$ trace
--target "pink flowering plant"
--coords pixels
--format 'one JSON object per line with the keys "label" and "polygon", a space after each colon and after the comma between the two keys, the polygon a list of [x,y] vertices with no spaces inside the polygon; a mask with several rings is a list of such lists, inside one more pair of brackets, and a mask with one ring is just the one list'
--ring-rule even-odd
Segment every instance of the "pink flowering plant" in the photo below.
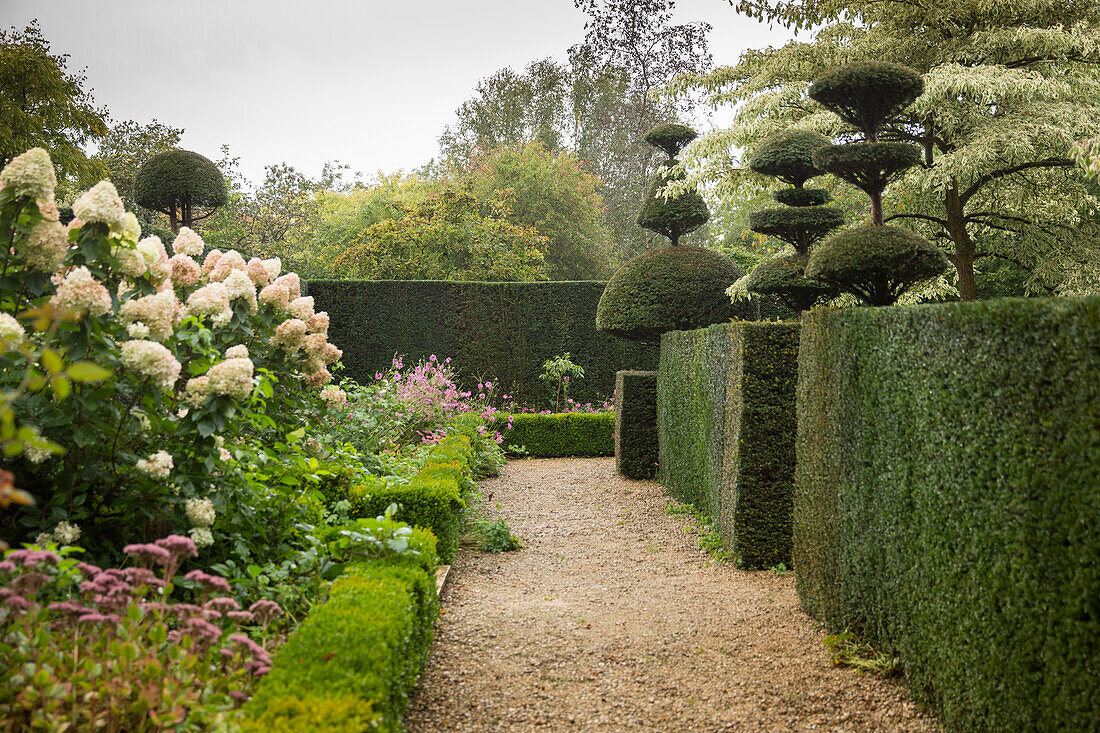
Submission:
{"label": "pink flowering plant", "polygon": [[[123,549],[132,566],[105,569],[71,558],[72,548],[61,552],[34,548],[9,551],[0,564],[0,663],[7,672],[0,683],[0,727],[5,730],[208,730],[232,723],[237,709],[272,665],[265,631],[282,610],[270,601],[258,601],[245,610],[230,594],[225,578],[194,569],[178,580],[181,564],[198,553],[193,540],[176,534],[150,543],[129,545]],[[174,588],[181,583],[195,587],[191,603],[172,600]]]}
{"label": "pink flowering plant", "polygon": [[[0,514],[0,533],[15,540],[47,539],[64,523],[83,532],[84,543],[94,552],[107,552],[131,539],[173,529],[188,533],[201,548],[243,534],[222,531],[225,517],[271,490],[252,481],[237,455],[257,455],[249,446],[272,444],[325,412],[344,409],[336,390],[322,390],[342,352],[327,340],[328,316],[302,295],[299,276],[282,272],[279,259],[246,261],[237,251],[208,251],[198,234],[185,227],[168,247],[158,237],[142,237],[136,217],[126,211],[111,183],[101,182],[72,203],[76,219],[63,226],[54,197],[55,177],[47,152],[37,148],[13,159],[0,174],[0,317],[0,468],[14,476],[12,484],[37,499],[38,506]],[[210,502],[212,512],[187,511],[197,501]]]}

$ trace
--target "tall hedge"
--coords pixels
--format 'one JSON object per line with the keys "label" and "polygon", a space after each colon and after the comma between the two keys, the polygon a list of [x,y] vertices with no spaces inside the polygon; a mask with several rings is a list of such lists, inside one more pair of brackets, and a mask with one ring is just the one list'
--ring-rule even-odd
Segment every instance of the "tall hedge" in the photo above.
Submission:
{"label": "tall hedge", "polygon": [[482,378],[499,378],[504,390],[526,405],[545,405],[552,401],[552,387],[538,379],[544,361],[566,351],[585,369],[585,378],[572,383],[569,396],[580,402],[594,402],[612,394],[616,370],[656,368],[658,346],[624,341],[595,330],[595,314],[605,283],[597,281],[527,283],[493,283],[426,281],[343,281],[317,280],[307,283],[308,294],[315,298],[316,308],[331,314],[330,339],[344,350],[343,362],[347,375],[363,382],[388,368],[395,354],[406,354],[408,362],[434,355],[451,357],[464,385],[470,387]]}
{"label": "tall hedge", "polygon": [[814,311],[804,317],[799,368],[795,565],[802,606],[835,628],[850,627],[874,643],[902,656],[914,692],[930,704],[950,728],[969,730],[1087,730],[1100,726],[1100,488],[1100,297],[1081,299],[1033,300],[1016,299],[917,307]]}
{"label": "tall hedge", "polygon": [[795,384],[797,373],[798,325],[789,323],[746,322],[718,325],[693,331],[670,332],[663,337],[658,380],[659,479],[674,497],[693,504],[717,519],[723,541],[743,567],[760,568],[791,562],[791,513],[794,467],[795,416]]}
{"label": "tall hedge", "polygon": [[614,428],[616,467],[618,473],[633,479],[648,479],[656,476],[658,457],[657,413],[657,373],[652,371],[619,371],[616,376],[616,408]]}

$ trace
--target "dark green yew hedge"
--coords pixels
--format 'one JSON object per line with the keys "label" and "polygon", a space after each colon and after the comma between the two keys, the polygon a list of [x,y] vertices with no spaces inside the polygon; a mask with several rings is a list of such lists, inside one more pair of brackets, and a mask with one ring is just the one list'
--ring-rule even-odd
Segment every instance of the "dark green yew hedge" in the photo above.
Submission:
{"label": "dark green yew hedge", "polygon": [[1033,300],[1015,299],[916,307],[812,311],[804,317],[800,350],[794,564],[803,608],[836,629],[850,627],[871,643],[902,656],[913,691],[935,709],[949,728],[961,730],[1088,730],[1100,724],[1100,361],[1100,297],[1081,299]]}
{"label": "dark green yew hedge", "polygon": [[[534,458],[565,457],[597,457],[615,455],[614,436],[615,414],[611,412],[597,413],[564,413],[538,414],[524,413],[498,417],[490,427],[502,433],[505,448],[523,448],[528,456]],[[511,430],[507,428],[509,417],[513,420]]]}
{"label": "dark green yew hedge", "polygon": [[743,567],[764,568],[791,561],[791,512],[794,466],[795,416],[795,385],[797,374],[798,325],[788,323],[746,322],[719,325],[693,331],[670,332],[663,337],[658,380],[659,480],[678,500],[691,503],[717,520],[724,543]]}
{"label": "dark green yew hedge", "polygon": [[616,466],[618,473],[633,479],[653,478],[657,472],[658,453],[657,434],[657,373],[650,371],[619,371],[616,377],[616,409],[614,426]]}
{"label": "dark green yew hedge", "polygon": [[552,403],[552,386],[538,379],[544,361],[565,352],[585,370],[585,378],[572,382],[569,395],[579,402],[596,402],[611,395],[617,369],[655,369],[658,347],[625,341],[595,330],[595,314],[605,283],[596,281],[516,283],[417,281],[349,281],[313,280],[307,284],[308,294],[315,299],[316,309],[330,313],[330,340],[341,347],[346,374],[363,383],[389,368],[395,354],[406,356],[406,364],[435,354],[440,358],[451,357],[464,387],[471,388],[481,379],[499,379],[501,389],[523,404],[542,407]]}

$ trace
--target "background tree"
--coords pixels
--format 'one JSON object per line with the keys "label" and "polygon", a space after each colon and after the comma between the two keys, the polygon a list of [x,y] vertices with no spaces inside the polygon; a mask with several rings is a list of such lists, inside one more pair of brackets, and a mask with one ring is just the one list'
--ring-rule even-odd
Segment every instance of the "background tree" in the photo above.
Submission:
{"label": "background tree", "polygon": [[[107,109],[96,107],[84,73],[71,73],[67,70],[68,54],[52,54],[50,44],[43,36],[35,20],[22,31],[12,28],[0,31],[0,167],[4,166],[16,156],[34,147],[43,147],[50,153],[60,182],[69,184],[63,188],[73,188],[75,179],[103,177],[105,170],[101,163],[88,157],[84,147],[107,133]],[[62,190],[62,197],[75,192]]]}
{"label": "background tree", "polygon": [[610,274],[610,236],[603,219],[604,209],[597,178],[587,170],[576,156],[566,151],[551,152],[537,141],[525,144],[500,147],[477,156],[463,169],[456,172],[457,179],[479,200],[488,200],[504,189],[511,192],[510,213],[506,219],[517,226],[533,228],[548,240],[542,249],[550,278],[556,280],[606,279]]}
{"label": "background tree", "polygon": [[457,110],[457,122],[445,130],[440,142],[444,155],[453,165],[464,166],[470,158],[495,147],[539,141],[552,153],[564,148],[575,154],[602,183],[598,191],[604,200],[606,226],[611,235],[613,265],[617,265],[648,247],[651,240],[635,223],[638,202],[644,197],[649,179],[659,163],[651,148],[641,140],[645,132],[659,124],[687,118],[695,106],[687,94],[679,100],[657,99],[651,92],[670,83],[679,73],[702,73],[712,66],[706,37],[711,27],[704,23],[672,25],[673,0],[645,0],[641,2],[577,0],[576,6],[589,15],[584,42],[570,48],[566,65],[547,59],[530,64],[522,75],[507,68],[478,83],[475,95]]}
{"label": "background tree", "polygon": [[699,141],[690,152],[695,177],[716,181],[720,195],[735,196],[743,176],[726,174],[739,165],[729,151],[755,145],[776,128],[801,124],[836,138],[845,128],[804,95],[810,81],[829,69],[860,59],[895,61],[915,68],[925,79],[925,95],[883,129],[881,141],[912,142],[921,147],[922,160],[885,193],[894,211],[887,219],[901,219],[943,247],[955,270],[961,298],[977,297],[976,264],[989,257],[1011,262],[1028,271],[1028,289],[1037,292],[1081,293],[1100,285],[1100,227],[1087,213],[1100,203],[1080,172],[1072,168],[1071,151],[1075,141],[1100,134],[1100,79],[1094,71],[1100,59],[1100,4],[1021,0],[988,3],[983,0],[877,1],[804,0],[735,0],[734,7],[750,16],[800,29],[817,28],[812,42],[793,41],[781,47],[746,52],[738,64],[682,82],[675,88],[704,91],[714,105],[739,104],[734,126]]}
{"label": "background tree", "polygon": [[[134,187],[134,198],[140,206],[168,215],[172,233],[178,233],[180,225],[189,227],[213,214],[216,209],[228,202],[226,182],[217,166],[207,158],[191,151],[175,149],[156,154],[141,166]],[[209,210],[201,213],[204,208]]]}
{"label": "background tree", "polygon": [[405,211],[401,217],[384,220],[366,229],[341,257],[341,262],[348,264],[358,277],[369,279],[428,280],[520,281],[548,279],[541,249],[547,241],[533,229],[519,227],[507,221],[509,200],[500,194],[488,201],[479,201],[468,193],[448,186],[442,192]]}

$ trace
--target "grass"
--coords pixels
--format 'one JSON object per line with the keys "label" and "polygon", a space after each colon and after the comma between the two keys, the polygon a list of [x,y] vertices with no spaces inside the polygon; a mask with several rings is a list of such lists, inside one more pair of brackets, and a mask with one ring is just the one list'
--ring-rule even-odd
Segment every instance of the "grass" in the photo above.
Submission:
{"label": "grass", "polygon": [[900,659],[894,656],[889,656],[862,642],[850,630],[826,636],[823,643],[831,652],[833,666],[850,667],[860,672],[886,678],[898,676],[903,670]]}
{"label": "grass", "polygon": [[705,551],[717,564],[724,564],[735,560],[734,555],[725,546],[720,535],[717,522],[704,512],[699,511],[692,503],[683,503],[670,498],[665,507],[665,513],[671,516],[692,517],[696,524],[685,527],[685,531],[692,531],[700,536],[698,546]]}

